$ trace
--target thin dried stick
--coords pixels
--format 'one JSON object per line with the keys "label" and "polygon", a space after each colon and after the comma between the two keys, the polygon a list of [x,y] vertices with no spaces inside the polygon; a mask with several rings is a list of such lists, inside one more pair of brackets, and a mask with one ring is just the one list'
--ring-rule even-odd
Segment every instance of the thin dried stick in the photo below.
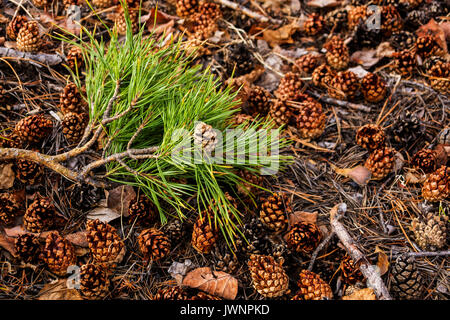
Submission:
{"label": "thin dried stick", "polygon": [[223,5],[232,9],[240,11],[246,15],[250,17],[260,21],[260,22],[267,23],[269,22],[275,24],[282,24],[281,20],[271,18],[258,13],[251,10],[241,5],[228,0],[217,0],[215,1]]}

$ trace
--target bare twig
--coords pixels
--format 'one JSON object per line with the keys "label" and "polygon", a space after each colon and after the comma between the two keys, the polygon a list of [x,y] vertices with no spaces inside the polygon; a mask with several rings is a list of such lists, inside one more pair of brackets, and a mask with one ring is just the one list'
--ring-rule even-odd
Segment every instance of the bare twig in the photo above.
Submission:
{"label": "bare twig", "polygon": [[360,111],[366,112],[370,112],[371,108],[367,106],[361,104],[357,104],[346,101],[340,100],[335,99],[330,97],[324,96],[313,91],[308,90],[307,94],[308,93],[321,101],[325,103],[336,105],[343,107],[348,107],[348,108]]}
{"label": "bare twig", "polygon": [[5,57],[5,59],[9,58],[17,60],[27,61],[38,67],[52,66],[57,65],[63,62],[63,57],[57,54],[35,53],[24,52],[13,49],[12,48],[0,47],[0,57]]}
{"label": "bare twig", "polygon": [[399,255],[410,257],[425,257],[442,256],[446,256],[450,255],[450,250],[445,250],[447,251],[442,251],[432,252],[434,251],[429,252],[423,251],[425,252],[416,252],[400,253]]}
{"label": "bare twig", "polygon": [[320,251],[325,247],[335,234],[333,230],[319,245],[315,250],[313,253],[308,267],[308,271],[312,271],[315,261]]}
{"label": "bare twig", "polygon": [[214,0],[217,2],[223,5],[232,9],[240,11],[246,15],[250,17],[260,21],[260,22],[267,23],[269,22],[275,24],[282,24],[282,21],[280,20],[265,16],[259,13],[253,11],[241,5],[228,0]]}
{"label": "bare twig", "polygon": [[354,261],[360,263],[359,268],[367,280],[367,284],[372,288],[377,296],[379,300],[392,300],[392,299],[379,273],[374,266],[370,264],[362,252],[357,247],[355,243],[341,222],[339,222],[339,218],[346,212],[346,204],[342,203],[337,205],[330,210],[330,222],[333,230],[339,238],[345,247],[348,253]]}

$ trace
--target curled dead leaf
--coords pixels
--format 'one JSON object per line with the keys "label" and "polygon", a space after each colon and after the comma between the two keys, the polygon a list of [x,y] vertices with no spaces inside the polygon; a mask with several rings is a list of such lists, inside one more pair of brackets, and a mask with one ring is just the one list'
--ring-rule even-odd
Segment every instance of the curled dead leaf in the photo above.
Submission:
{"label": "curled dead leaf", "polygon": [[384,251],[377,246],[376,245],[375,253],[378,253],[377,267],[378,267],[380,274],[381,277],[383,275],[388,271],[389,267],[389,261],[388,256],[383,252]]}
{"label": "curled dead leaf", "polygon": [[416,32],[417,35],[420,36],[428,35],[432,35],[437,42],[439,46],[443,49],[446,54],[448,51],[446,39],[446,32],[444,28],[433,19],[431,19],[427,24],[420,27]]}
{"label": "curled dead leaf", "polygon": [[316,211],[312,212],[299,211],[295,211],[297,212],[292,213],[289,215],[289,219],[290,225],[292,225],[298,222],[305,222],[313,224],[316,224],[317,220],[318,212]]}
{"label": "curled dead leaf", "polygon": [[86,248],[88,247],[88,243],[86,235],[87,235],[87,231],[81,231],[70,234],[68,234],[65,238],[75,245]]}
{"label": "curled dead leaf", "polygon": [[363,289],[355,290],[354,292],[349,295],[343,297],[342,300],[376,300],[376,297],[372,288],[365,288]]}
{"label": "curled dead leaf", "polygon": [[136,194],[132,186],[119,186],[107,192],[106,196],[107,202],[107,207],[115,211],[120,215],[127,216],[130,203],[136,196]]}
{"label": "curled dead leaf", "polygon": [[275,30],[270,30],[270,29],[263,31],[263,39],[273,47],[278,44],[290,44],[294,43],[292,36],[295,32],[299,30],[300,28],[299,24],[296,22],[294,22],[287,25],[285,25]]}
{"label": "curled dead leaf", "polygon": [[12,187],[14,183],[15,178],[15,174],[12,168],[14,164],[10,163],[2,163],[4,164],[0,164],[0,189],[8,189]]}
{"label": "curled dead leaf", "polygon": [[351,56],[351,61],[356,63],[360,65],[365,68],[369,68],[376,64],[379,60],[379,57],[376,56],[378,50],[374,49],[365,49],[358,51],[354,52]]}
{"label": "curled dead leaf", "polygon": [[238,282],[236,278],[227,273],[220,271],[213,271],[208,267],[201,267],[203,268],[198,268],[191,271],[184,277],[183,281],[183,285],[193,288],[199,289],[213,295],[221,297],[225,299],[234,300],[236,297],[238,289]]}
{"label": "curled dead leaf", "polygon": [[0,247],[2,247],[10,253],[11,255],[16,256],[16,252],[14,246],[14,239],[3,234],[0,234]]}
{"label": "curled dead leaf", "polygon": [[98,219],[103,222],[109,222],[116,219],[120,217],[120,214],[115,210],[105,207],[97,207],[88,212],[87,216],[87,219],[92,220]]}
{"label": "curled dead leaf", "polygon": [[42,289],[38,294],[38,300],[83,300],[80,293],[75,289],[71,289],[67,288],[67,279],[61,279],[54,282],[45,285]]}
{"label": "curled dead leaf", "polygon": [[360,165],[357,166],[352,168],[340,168],[333,166],[334,171],[338,174],[347,177],[351,178],[353,181],[360,185],[366,185],[370,179],[371,177],[371,171],[365,167]]}
{"label": "curled dead leaf", "polygon": [[407,169],[406,173],[404,175],[406,184],[419,184],[423,183],[426,179],[426,175],[414,169]]}

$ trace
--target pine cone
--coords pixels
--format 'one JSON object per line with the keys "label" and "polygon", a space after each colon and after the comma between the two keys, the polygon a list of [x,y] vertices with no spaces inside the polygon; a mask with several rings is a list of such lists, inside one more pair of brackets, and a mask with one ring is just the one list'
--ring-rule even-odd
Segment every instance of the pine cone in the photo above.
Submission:
{"label": "pine cone", "polygon": [[392,56],[394,62],[393,66],[400,74],[404,76],[408,76],[411,75],[416,67],[416,59],[414,51],[408,50],[404,50],[402,51],[393,53]]}
{"label": "pine cone", "polygon": [[38,237],[29,233],[25,233],[18,236],[15,240],[14,247],[16,252],[18,256],[23,262],[28,263],[34,263],[38,260],[40,253],[40,245]]}
{"label": "pine cone", "polygon": [[228,77],[232,76],[237,77],[250,73],[253,69],[255,65],[255,59],[253,55],[248,46],[243,43],[238,43],[227,46],[225,49],[223,58],[219,53],[219,59],[222,58],[224,62],[225,72]]}
{"label": "pine cone", "polygon": [[302,90],[304,84],[299,75],[292,72],[287,72],[281,80],[278,87],[274,93],[277,98],[284,100],[289,100],[296,101],[300,99],[303,95]]}
{"label": "pine cone", "polygon": [[21,29],[28,20],[26,16],[18,15],[17,15],[9,22],[6,28],[6,33],[8,37],[12,40],[16,40],[17,37],[20,29]]}
{"label": "pine cone", "polygon": [[405,22],[415,29],[425,24],[429,21],[429,18],[425,11],[421,10],[412,10],[407,13],[405,20]]}
{"label": "pine cone", "polygon": [[176,3],[176,12],[179,17],[184,18],[188,17],[198,12],[199,6],[199,1],[197,0],[177,0]]}
{"label": "pine cone", "polygon": [[[115,19],[114,19],[118,34],[121,35],[126,35],[127,31],[127,25],[125,17],[126,12],[121,6],[117,11],[115,15]],[[128,11],[129,17],[131,24],[131,32],[134,34],[138,32],[139,28],[139,10],[134,9],[130,8]]]}
{"label": "pine cone", "polygon": [[417,268],[413,257],[407,258],[400,257],[392,267],[391,276],[391,288],[392,292],[397,298],[410,300],[415,299],[419,299],[423,291],[423,279]]}
{"label": "pine cone", "polygon": [[99,299],[103,298],[107,295],[109,291],[110,281],[108,275],[106,271],[102,266],[90,263],[83,265],[80,269],[80,290],[83,296],[87,298],[94,299]]}
{"label": "pine cone", "polygon": [[396,50],[408,50],[412,49],[415,44],[417,39],[416,35],[410,32],[404,30],[396,32],[393,32],[389,40],[389,41]]}
{"label": "pine cone", "polygon": [[97,219],[95,220],[88,220],[86,230],[88,235],[86,235],[90,251],[95,262],[103,265],[107,268],[111,267],[112,270],[116,265],[122,261],[125,254],[125,248],[123,240],[119,236],[115,228],[108,224]]}
{"label": "pine cone", "polygon": [[250,194],[254,195],[260,192],[262,190],[259,188],[255,186],[263,186],[264,182],[264,178],[260,175],[254,173],[247,170],[239,170],[237,174],[237,175],[243,179],[243,181],[239,181],[239,184],[237,184],[237,190],[239,194],[246,196]]}
{"label": "pine cone", "polygon": [[387,88],[386,83],[381,77],[376,74],[368,72],[363,78],[361,82],[361,92],[363,93],[364,97],[368,102],[375,103],[379,102],[385,98],[387,92]]}
{"label": "pine cone", "polygon": [[216,246],[212,252],[213,260],[213,264],[214,270],[221,271],[231,274],[235,273],[239,267],[239,262],[237,257],[235,254],[231,253],[227,245]]}
{"label": "pine cone", "polygon": [[33,4],[37,7],[40,8],[44,8],[50,6],[51,2],[51,0],[50,1],[48,0],[32,0]]}
{"label": "pine cone", "polygon": [[374,48],[378,47],[384,38],[384,35],[381,28],[376,28],[369,24],[364,23],[360,23],[360,24],[356,26],[353,32],[353,36],[348,44],[349,48],[352,52],[360,50],[361,47],[365,47]]}
{"label": "pine cone", "polygon": [[62,113],[65,114],[70,113],[74,113],[81,114],[87,112],[86,108],[87,104],[81,95],[77,87],[74,83],[68,83],[64,88],[60,95],[60,102],[59,107]]}
{"label": "pine cone", "polygon": [[191,244],[195,250],[203,254],[209,254],[216,243],[218,236],[219,236],[217,228],[214,224],[213,219],[208,219],[208,210],[204,210],[202,215],[199,215],[193,227],[193,230]]}
{"label": "pine cone", "polygon": [[68,197],[71,201],[70,206],[81,211],[87,211],[100,201],[101,196],[98,188],[92,186],[87,184],[73,184],[70,188],[66,189],[68,192]]}
{"label": "pine cone", "polygon": [[449,197],[450,193],[450,167],[442,166],[434,172],[428,175],[428,176],[422,187],[422,195],[424,199],[431,202],[435,202],[443,200]]}
{"label": "pine cone", "polygon": [[322,238],[322,235],[316,224],[309,223],[305,222],[298,222],[292,226],[290,230],[286,236],[286,242],[288,245],[288,247],[296,251],[296,252],[308,254],[315,250],[319,244]]}
{"label": "pine cone", "polygon": [[161,231],[154,228],[150,228],[142,231],[138,237],[139,248],[144,257],[144,261],[157,261],[161,260],[166,257],[169,252],[171,248],[171,244],[169,238]]}
{"label": "pine cone", "polygon": [[35,162],[21,159],[17,159],[14,164],[14,170],[16,174],[16,178],[23,183],[29,185],[34,185],[40,181],[43,175],[44,171],[43,166]]}
{"label": "pine cone", "polygon": [[222,300],[220,297],[214,296],[210,294],[206,293],[202,291],[199,291],[196,295],[192,296],[189,300],[197,301],[200,300],[208,300],[217,301]]}
{"label": "pine cone", "polygon": [[333,11],[328,12],[325,16],[325,24],[327,28],[336,32],[342,31],[343,29],[347,28],[348,14],[347,10],[343,9],[340,8]]}
{"label": "pine cone", "polygon": [[423,59],[433,56],[440,56],[444,55],[444,51],[443,50],[440,46],[435,37],[431,35],[424,35],[418,37],[415,44],[415,50],[416,54],[420,56]]}
{"label": "pine cone", "polygon": [[53,126],[52,121],[48,118],[41,114],[28,116],[22,119],[16,124],[15,128],[15,132],[19,137],[22,141],[36,144],[40,143],[51,133]]}
{"label": "pine cone", "polygon": [[237,127],[243,124],[245,124],[243,127],[244,130],[248,128],[255,120],[252,116],[247,114],[241,113],[235,113],[231,119],[230,120],[230,125],[234,127]]}
{"label": "pine cone", "polygon": [[73,112],[69,112],[64,115],[62,121],[62,131],[65,137],[69,143],[78,143],[83,136],[84,132],[89,120],[89,114],[85,113],[78,114]]}
{"label": "pine cone", "polygon": [[316,274],[310,271],[306,270],[302,270],[299,275],[299,279],[297,283],[299,290],[293,300],[330,300],[334,297],[331,289],[329,285],[325,282]]}
{"label": "pine cone", "polygon": [[187,29],[191,32],[190,39],[205,40],[213,36],[218,27],[217,21],[213,19],[213,18],[206,14],[201,12],[197,12],[190,17],[186,22]]}
{"label": "pine cone", "polygon": [[328,89],[328,94],[332,97],[341,100],[351,100],[355,98],[357,94],[360,87],[359,78],[351,71],[339,71],[336,75],[331,81],[331,85]]}
{"label": "pine cone", "polygon": [[140,195],[132,200],[129,207],[128,214],[130,219],[134,221],[134,220],[150,222],[154,222],[157,217],[157,212],[155,207],[148,197],[144,195]]}
{"label": "pine cone", "polygon": [[65,276],[69,267],[76,264],[76,257],[75,250],[73,246],[70,241],[60,236],[58,232],[51,232],[46,238],[45,246],[43,249],[40,257],[46,264],[50,271],[59,276]]}
{"label": "pine cone", "polygon": [[356,141],[358,145],[371,151],[382,148],[384,147],[386,139],[386,135],[384,131],[380,126],[373,124],[366,124],[358,129],[356,133]]}
{"label": "pine cone", "polygon": [[350,256],[347,255],[342,259],[340,267],[342,273],[342,277],[345,283],[352,285],[364,279],[364,277],[358,266],[355,262]]}
{"label": "pine cone", "polygon": [[108,8],[113,6],[114,4],[115,6],[116,1],[112,0],[92,0],[92,3],[95,7],[100,8]]}
{"label": "pine cone", "polygon": [[66,58],[67,64],[72,71],[80,70],[84,65],[84,60],[83,56],[82,49],[77,46],[72,46],[69,50],[66,56]]}
{"label": "pine cone", "polygon": [[358,25],[362,22],[366,22],[364,21],[374,13],[370,10],[367,5],[361,5],[351,8],[348,12],[348,26],[350,30],[352,30]]}
{"label": "pine cone", "polygon": [[252,280],[252,284],[256,291],[267,298],[272,298],[281,296],[288,292],[289,280],[288,276],[283,269],[281,263],[276,262],[272,256],[252,254],[248,262],[248,266]]}
{"label": "pine cone", "polygon": [[212,153],[215,149],[218,143],[217,139],[217,135],[216,131],[212,127],[212,126],[207,124],[203,122],[198,122],[194,129],[194,144],[203,152],[208,153]]}
{"label": "pine cone", "polygon": [[253,217],[248,223],[244,224],[242,232],[243,232],[245,238],[239,238],[235,241],[238,248],[238,252],[244,256],[247,256],[251,254],[265,254],[269,252],[270,243],[268,238],[267,233],[263,224],[259,218]]}
{"label": "pine cone", "polygon": [[334,78],[335,74],[333,70],[327,65],[323,64],[316,68],[315,68],[312,74],[312,80],[313,84],[317,87],[328,88],[331,86],[332,79]]}
{"label": "pine cone", "polygon": [[314,139],[320,136],[324,132],[326,121],[326,116],[322,110],[322,105],[318,102],[314,101],[302,101],[298,106],[299,108],[298,113],[296,116],[296,121],[297,129],[301,137],[304,138]]}
{"label": "pine cone", "polygon": [[419,137],[423,135],[425,128],[422,123],[422,122],[416,115],[407,111],[402,113],[398,119],[397,118],[396,124],[392,129],[392,134],[396,143],[400,144],[403,147],[408,146],[416,141]]}
{"label": "pine cone", "polygon": [[278,99],[277,98],[271,106],[270,105],[269,115],[270,119],[278,126],[287,125],[291,120],[293,116],[293,111],[292,113],[291,107],[288,106],[286,100]]}
{"label": "pine cone", "polygon": [[208,16],[212,21],[216,21],[222,17],[222,12],[220,6],[214,2],[202,1],[199,6],[198,12],[199,12],[203,15]]}
{"label": "pine cone", "polygon": [[266,115],[269,111],[271,104],[271,100],[270,102],[271,97],[270,93],[264,88],[258,86],[254,86],[250,91],[247,100],[247,107],[248,113],[254,117],[258,116],[262,116]]}
{"label": "pine cone", "polygon": [[422,249],[427,250],[429,249],[433,251],[445,247],[447,238],[447,230],[448,216],[440,215],[434,215],[433,213],[429,213],[422,219],[415,218],[411,224],[411,228],[414,233],[415,238],[417,243]]}
{"label": "pine cone", "polygon": [[37,199],[31,203],[31,204],[27,209],[23,218],[23,222],[25,229],[31,232],[38,233],[48,230],[53,226],[53,223],[56,216],[56,213],[54,205],[48,197]]}
{"label": "pine cone", "polygon": [[288,216],[292,213],[292,209],[289,197],[284,193],[274,193],[266,197],[261,197],[259,201],[260,205],[259,217],[264,225],[269,229],[274,232],[280,232],[286,229],[288,222]]}
{"label": "pine cone", "polygon": [[388,6],[383,6],[382,5],[380,14],[381,22],[381,30],[383,33],[385,37],[387,37],[391,36],[393,32],[397,32],[402,30],[403,26],[403,22],[401,17],[399,13],[393,5],[386,5]]}
{"label": "pine cone", "polygon": [[371,180],[379,180],[383,179],[393,170],[395,161],[395,155],[396,153],[394,149],[385,147],[373,151],[370,155],[366,161],[364,166],[372,172]]}
{"label": "pine cone", "polygon": [[181,287],[177,286],[172,286],[170,287],[164,287],[159,289],[156,293],[156,294],[151,297],[151,300],[155,300],[159,301],[166,300],[188,300],[188,298],[187,294]]}
{"label": "pine cone", "polygon": [[4,137],[0,136],[0,147],[7,148],[15,148],[22,149],[24,148],[24,144],[19,135],[14,131],[12,133]]}
{"label": "pine cone", "polygon": [[338,70],[343,70],[347,68],[350,61],[350,57],[349,50],[342,39],[338,36],[334,36],[322,46],[327,50],[326,55],[326,59],[329,66],[335,70],[340,71]]}
{"label": "pine cone", "polygon": [[20,29],[17,35],[16,41],[18,50],[26,52],[38,52],[41,45],[41,39],[38,25],[36,21],[29,21],[25,23]]}
{"label": "pine cone", "polygon": [[167,236],[172,244],[180,243],[180,242],[186,233],[186,231],[181,220],[177,219],[174,219],[174,220],[164,226],[164,232]]}
{"label": "pine cone", "polygon": [[324,18],[320,15],[316,13],[311,13],[307,18],[304,23],[304,30],[306,34],[312,36],[312,35],[316,35],[322,31],[324,27],[325,23]]}
{"label": "pine cone", "polygon": [[425,173],[430,173],[436,170],[437,160],[437,155],[435,151],[430,149],[421,149],[413,156],[410,162],[411,166],[416,169],[420,169]]}
{"label": "pine cone", "polygon": [[293,67],[293,72],[295,72],[307,74],[311,74],[318,66],[319,62],[318,55],[314,53],[308,53],[295,60]]}
{"label": "pine cone", "polygon": [[444,94],[450,94],[450,63],[442,59],[437,59],[436,56],[431,63],[428,63],[428,67],[426,71],[428,76],[428,80],[431,87],[435,90]]}
{"label": "pine cone", "polygon": [[20,204],[18,200],[14,194],[8,193],[0,193],[0,222],[2,222],[7,225],[11,225],[14,221],[14,217],[17,216],[20,210]]}

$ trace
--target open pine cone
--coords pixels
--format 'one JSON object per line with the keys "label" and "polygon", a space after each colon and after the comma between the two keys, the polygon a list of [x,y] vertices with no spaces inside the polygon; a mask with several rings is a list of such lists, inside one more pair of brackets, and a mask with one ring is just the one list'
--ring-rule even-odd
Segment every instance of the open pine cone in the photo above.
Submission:
{"label": "open pine cone", "polygon": [[447,231],[448,217],[443,215],[434,215],[433,213],[429,213],[422,219],[415,218],[411,224],[411,229],[414,233],[417,243],[421,248],[425,250],[429,249],[434,250],[442,248],[446,245],[447,237]]}
{"label": "open pine cone", "polygon": [[386,139],[386,135],[383,129],[379,126],[375,124],[367,124],[362,126],[357,130],[356,135],[356,141],[358,145],[371,151],[384,147]]}
{"label": "open pine cone", "polygon": [[54,205],[49,198],[45,197],[44,198],[36,199],[27,209],[24,216],[23,220],[23,224],[26,230],[31,231],[29,232],[39,233],[50,229],[53,225],[56,214]]}
{"label": "open pine cone", "polygon": [[372,174],[371,179],[375,180],[379,180],[383,179],[390,173],[391,173],[394,168],[396,151],[393,148],[385,147],[373,151],[370,155],[366,161],[364,166],[371,171]]}
{"label": "open pine cone", "polygon": [[193,227],[193,231],[191,241],[193,248],[199,252],[205,254],[209,254],[216,243],[218,236],[219,236],[217,228],[214,224],[213,218],[208,220],[209,210],[202,211],[202,215],[199,215]]}
{"label": "open pine cone", "polygon": [[331,289],[329,285],[324,281],[318,275],[313,272],[306,270],[302,270],[299,275],[299,279],[297,283],[299,290],[296,294],[293,300],[329,300],[333,298],[333,294]]}
{"label": "open pine cone", "polygon": [[303,97],[302,89],[304,84],[299,75],[292,72],[287,72],[284,76],[280,81],[278,87],[274,93],[276,97],[280,99],[287,100],[297,101]]}
{"label": "open pine cone", "polygon": [[293,112],[291,107],[287,105],[287,101],[285,100],[280,99],[276,99],[272,105],[270,107],[269,112],[269,116],[272,121],[278,126],[287,125],[291,120],[293,116]]}
{"label": "open pine cone", "polygon": [[435,151],[431,149],[421,149],[413,156],[410,162],[411,166],[416,169],[420,169],[425,173],[427,174],[435,171],[436,170],[437,160],[437,155]]}
{"label": "open pine cone", "polygon": [[313,73],[312,74],[312,81],[314,85],[314,86],[323,88],[328,89],[331,85],[332,80],[335,76],[335,72],[326,64],[321,64],[321,65],[314,69]]}
{"label": "open pine cone", "polygon": [[163,287],[159,289],[158,290],[151,298],[151,300],[161,301],[164,300],[188,300],[188,296],[186,292],[181,287],[177,286],[169,286],[167,287]]}
{"label": "open pine cone", "polygon": [[15,240],[14,247],[17,254],[22,261],[26,263],[32,263],[37,262],[40,254],[40,245],[38,237],[29,233],[25,233],[18,236]]}
{"label": "open pine cone", "polygon": [[322,238],[322,234],[318,228],[316,224],[309,223],[305,222],[298,222],[292,226],[290,230],[286,236],[286,242],[288,245],[288,247],[298,252],[306,253],[310,253],[316,249],[320,242]]}
{"label": "open pine cone", "polygon": [[14,218],[19,214],[20,210],[20,204],[14,194],[8,193],[0,193],[0,222],[2,222],[7,225],[9,225],[13,223],[14,222]]}
{"label": "open pine cone", "polygon": [[311,13],[307,18],[304,23],[304,30],[306,34],[311,36],[316,35],[322,31],[324,27],[325,23],[324,18],[320,15],[317,13]]}
{"label": "open pine cone", "polygon": [[17,15],[9,22],[6,29],[6,33],[8,37],[12,40],[16,40],[17,37],[20,29],[21,29],[28,20],[26,16],[18,15]]}
{"label": "open pine cone", "polygon": [[153,228],[149,228],[142,231],[138,237],[138,242],[140,250],[144,257],[144,261],[158,261],[166,257],[170,250],[171,244],[169,238],[161,231],[157,229]]}
{"label": "open pine cone", "polygon": [[289,279],[280,262],[276,262],[272,256],[252,254],[248,262],[248,266],[252,280],[252,284],[256,291],[265,297],[270,298],[282,296],[283,294],[287,293],[289,284]]}
{"label": "open pine cone", "polygon": [[87,113],[83,113],[79,114],[73,112],[69,112],[64,115],[61,123],[62,127],[62,131],[69,143],[78,143],[83,136],[84,132],[89,120],[89,117]]}
{"label": "open pine cone", "polygon": [[370,72],[365,75],[361,81],[361,92],[363,93],[364,97],[368,102],[375,103],[379,102],[385,98],[387,92],[387,88],[386,83],[381,77],[376,74]]}
{"label": "open pine cone", "polygon": [[450,196],[450,167],[445,166],[441,166],[440,168],[428,175],[428,176],[422,187],[422,195],[424,199],[431,202],[435,202],[443,200]]}
{"label": "open pine cone", "polygon": [[41,47],[42,41],[40,34],[38,25],[36,21],[29,21],[24,23],[22,27],[19,30],[16,40],[18,50],[26,52],[35,52],[39,51],[40,47]]}
{"label": "open pine cone", "polygon": [[357,94],[360,87],[359,79],[356,74],[351,71],[339,71],[332,80],[329,88],[328,89],[328,93],[330,96],[339,100],[351,100],[355,98]]}
{"label": "open pine cone", "polygon": [[326,120],[326,116],[322,110],[322,106],[319,102],[315,101],[305,100],[299,104],[298,114],[296,114],[296,124],[298,132],[302,138],[314,139],[320,136],[324,132],[325,128]]}
{"label": "open pine cone", "polygon": [[82,49],[77,46],[71,46],[66,56],[66,59],[68,67],[73,71],[80,70],[84,65],[84,61],[83,56]]}
{"label": "open pine cone", "polygon": [[392,266],[391,275],[391,290],[394,296],[401,299],[413,300],[421,297],[423,290],[423,285],[424,281],[423,278],[418,270],[413,257],[408,258],[399,257],[396,261]]}
{"label": "open pine cone", "polygon": [[45,262],[50,271],[60,276],[65,276],[70,266],[76,265],[76,257],[75,250],[73,246],[70,241],[61,236],[58,232],[50,232],[46,238],[45,246],[42,251],[41,255],[41,259]]}
{"label": "open pine cone", "polygon": [[272,231],[276,232],[280,232],[286,229],[288,222],[288,217],[292,210],[290,200],[287,194],[283,193],[275,193],[265,197],[261,197],[259,201],[260,207],[259,216],[262,222],[266,227]]}
{"label": "open pine cone", "polygon": [[62,113],[65,114],[70,113],[74,113],[81,114],[87,112],[86,108],[87,104],[81,95],[77,86],[73,83],[68,83],[64,88],[60,95],[60,102],[59,107]]}
{"label": "open pine cone", "polygon": [[338,36],[334,36],[325,43],[323,47],[327,50],[326,54],[326,58],[328,65],[332,68],[337,71],[346,69],[350,61],[350,57],[349,50],[342,39]]}
{"label": "open pine cone", "polygon": [[342,260],[340,266],[340,268],[342,273],[342,277],[345,283],[352,285],[359,281],[363,281],[364,277],[357,264],[350,256],[346,255]]}
{"label": "open pine cone", "polygon": [[21,159],[18,159],[14,164],[14,170],[16,173],[16,178],[23,183],[29,185],[33,185],[40,181],[43,175],[44,171],[43,166],[35,162]]}
{"label": "open pine cone", "polygon": [[53,126],[53,122],[48,118],[41,114],[27,116],[22,119],[16,124],[15,128],[15,132],[22,141],[27,142],[33,144],[37,144],[41,142],[51,133]]}
{"label": "open pine cone", "polygon": [[102,266],[90,263],[83,265],[80,269],[80,291],[83,296],[90,299],[100,299],[105,297],[109,292],[110,281],[108,275],[106,271]]}
{"label": "open pine cone", "polygon": [[130,202],[130,204],[128,212],[129,218],[133,220],[137,220],[141,222],[153,222],[158,218],[156,209],[154,205],[146,195],[141,194]]}

